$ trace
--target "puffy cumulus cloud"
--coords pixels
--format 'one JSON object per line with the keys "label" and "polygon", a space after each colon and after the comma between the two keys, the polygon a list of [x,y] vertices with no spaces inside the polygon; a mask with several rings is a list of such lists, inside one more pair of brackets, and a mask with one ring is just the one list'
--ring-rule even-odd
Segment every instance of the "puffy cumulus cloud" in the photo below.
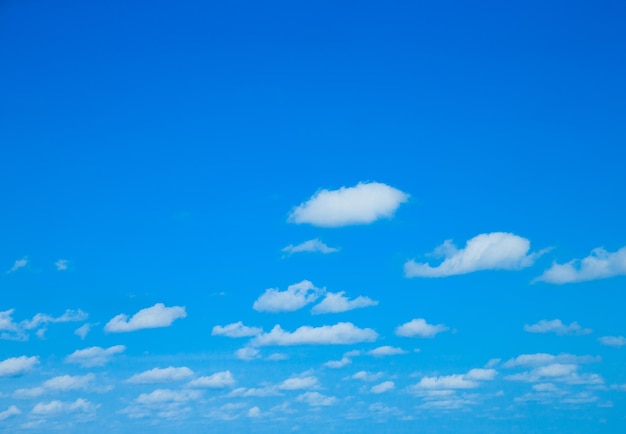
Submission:
{"label": "puffy cumulus cloud", "polygon": [[213,327],[212,331],[212,335],[223,336],[234,338],[255,336],[261,333],[263,329],[256,327],[250,327],[246,326],[240,321],[223,326],[218,325]]}
{"label": "puffy cumulus cloud", "polygon": [[533,354],[523,354],[515,358],[509,360],[502,365],[506,368],[521,367],[532,367],[551,364],[555,363],[566,364],[595,363],[601,360],[599,357],[585,356],[580,356],[564,353],[556,355],[545,353],[535,353]]}
{"label": "puffy cumulus cloud", "polygon": [[532,265],[539,256],[543,254],[546,250],[529,254],[530,244],[529,240],[511,233],[499,232],[492,232],[478,235],[467,241],[465,247],[458,250],[451,240],[447,240],[430,255],[444,259],[438,266],[432,266],[427,263],[418,263],[413,260],[407,261],[404,266],[405,277],[443,277],[470,273],[475,271],[500,269],[505,270],[521,269]]}
{"label": "puffy cumulus cloud", "polygon": [[235,357],[240,360],[244,360],[247,361],[256,359],[260,358],[260,352],[258,349],[249,347],[245,347],[235,351]]}
{"label": "puffy cumulus cloud", "polygon": [[368,224],[383,218],[391,218],[399,206],[409,199],[409,195],[399,190],[382,183],[370,182],[372,183],[360,183],[353,187],[343,187],[337,190],[320,190],[308,200],[297,207],[290,213],[288,221],[297,224],[305,223],[323,227],[337,227],[349,225]]}
{"label": "puffy cumulus cloud", "polygon": [[288,255],[304,252],[317,252],[325,254],[333,253],[339,251],[339,249],[330,247],[318,239],[312,239],[297,245],[288,245],[281,250]]}
{"label": "puffy cumulus cloud", "polygon": [[333,405],[339,401],[336,397],[324,395],[318,392],[306,392],[297,396],[296,399],[297,401],[304,402],[312,406],[318,407],[321,406],[329,406]]}
{"label": "puffy cumulus cloud", "polygon": [[115,355],[124,352],[126,348],[124,345],[116,345],[105,349],[101,347],[97,346],[75,351],[65,358],[66,363],[74,363],[86,367],[102,366],[109,362]]}
{"label": "puffy cumulus cloud", "polygon": [[231,372],[228,370],[226,371],[218,372],[209,376],[202,376],[191,381],[187,385],[188,387],[201,388],[216,389],[220,389],[233,386],[235,382],[234,378]]}
{"label": "puffy cumulus cloud", "polygon": [[143,329],[169,327],[176,319],[185,318],[187,315],[184,306],[179,306],[167,307],[162,303],[158,303],[151,307],[142,309],[132,316],[129,321],[127,314],[120,314],[111,319],[105,326],[105,332],[129,332]]}
{"label": "puffy cumulus cloud", "polygon": [[609,252],[602,248],[597,248],[592,250],[591,254],[581,260],[577,259],[572,260],[564,264],[555,263],[540,276],[533,280],[533,282],[541,281],[556,284],[563,284],[601,279],[626,274],[626,246],[615,252]]}
{"label": "puffy cumulus cloud", "polygon": [[494,379],[498,372],[494,369],[490,369],[476,368],[472,369],[465,374],[464,378],[468,380],[485,381],[489,381]]}
{"label": "puffy cumulus cloud", "polygon": [[619,348],[619,347],[626,346],[626,338],[622,336],[604,336],[599,338],[599,342],[603,345],[608,346]]}
{"label": "puffy cumulus cloud", "polygon": [[92,403],[87,400],[79,398],[75,401],[71,402],[66,402],[55,400],[45,403],[41,402],[35,405],[31,411],[32,415],[44,416],[57,414],[83,412],[81,413],[93,413],[99,406]]}
{"label": "puffy cumulus cloud", "polygon": [[293,332],[284,331],[278,324],[268,333],[261,334],[252,340],[252,344],[258,346],[265,346],[276,345],[280,346],[299,345],[350,344],[375,341],[379,335],[372,329],[366,328],[362,329],[348,322],[343,322],[330,326],[326,325],[318,327],[304,326],[300,327]]}
{"label": "puffy cumulus cloud", "polygon": [[439,398],[444,395],[452,395],[454,390],[461,389],[471,389],[479,387],[482,381],[492,381],[497,374],[497,370],[491,369],[476,368],[471,370],[464,374],[457,374],[442,376],[425,376],[416,384],[410,388],[411,391],[418,392],[425,390],[430,391],[436,391],[435,395]]}
{"label": "puffy cumulus cloud", "polygon": [[384,393],[394,389],[396,387],[395,386],[394,382],[390,381],[386,381],[384,382],[379,384],[371,387],[370,390],[371,393],[378,394]]}
{"label": "puffy cumulus cloud", "polygon": [[372,356],[379,357],[397,355],[405,354],[408,352],[398,347],[386,346],[380,346],[366,353]]}
{"label": "puffy cumulus cloud", "polygon": [[259,407],[258,406],[254,406],[249,409],[247,415],[248,417],[253,418],[260,417],[261,415],[261,411]]}
{"label": "puffy cumulus cloud", "polygon": [[73,376],[69,375],[65,375],[54,377],[45,381],[41,386],[32,388],[22,389],[18,389],[15,391],[13,396],[17,398],[31,398],[39,396],[49,392],[58,391],[87,390],[92,385],[95,379],[95,375],[91,373],[90,374]]}
{"label": "puffy cumulus cloud", "polygon": [[13,265],[7,272],[8,273],[12,273],[17,271],[22,268],[26,267],[28,263],[28,259],[29,258],[25,257],[23,258],[15,261]]}
{"label": "puffy cumulus cloud", "polygon": [[363,296],[359,296],[356,298],[351,300],[344,296],[345,292],[334,293],[328,292],[320,303],[314,306],[311,310],[312,314],[334,313],[338,313],[366,307],[378,305],[378,301],[373,300],[368,297]]}
{"label": "puffy cumulus cloud", "polygon": [[67,270],[69,265],[69,261],[66,259],[59,259],[54,264],[58,272],[59,271],[63,271]]}
{"label": "puffy cumulus cloud", "polygon": [[562,323],[561,319],[556,319],[552,320],[539,320],[536,324],[528,325],[529,324],[524,325],[524,331],[531,333],[554,333],[558,335],[584,335],[592,333],[592,330],[588,328],[582,328],[577,322],[573,322],[568,325]]}
{"label": "puffy cumulus cloud", "polygon": [[26,357],[28,356],[21,356],[19,357],[14,357],[6,359],[0,362],[0,377],[13,377],[22,375],[28,372],[34,368],[39,362],[39,356]]}
{"label": "puffy cumulus cloud", "polygon": [[140,394],[135,401],[139,404],[148,405],[171,402],[185,402],[199,399],[201,396],[201,391],[191,389],[181,390],[161,389],[157,389],[152,392]]}
{"label": "puffy cumulus cloud", "polygon": [[308,279],[301,282],[288,286],[287,290],[283,291],[271,288],[266,290],[253,304],[253,309],[260,312],[270,312],[272,313],[294,311],[300,309],[306,305],[315,301],[325,290],[317,288]]}
{"label": "puffy cumulus cloud", "polygon": [[578,374],[579,365],[571,363],[567,364],[561,363],[553,363],[551,364],[539,366],[529,371],[511,375],[505,377],[506,380],[528,382],[534,383],[541,382],[560,382],[570,384],[600,385],[604,383],[602,377],[597,374]]}
{"label": "puffy cumulus cloud", "polygon": [[278,389],[285,390],[297,390],[319,388],[319,382],[317,377],[310,375],[306,376],[298,376],[289,378],[285,380],[278,385]]}
{"label": "puffy cumulus cloud", "polygon": [[429,324],[422,317],[417,319],[414,319],[397,327],[395,332],[397,336],[408,337],[419,337],[430,338],[434,337],[439,333],[449,330],[449,328],[442,324],[435,325]]}
{"label": "puffy cumulus cloud", "polygon": [[7,410],[1,411],[0,412],[0,421],[1,421],[5,420],[22,413],[20,409],[14,405],[10,405]]}
{"label": "puffy cumulus cloud", "polygon": [[133,375],[126,381],[130,383],[150,383],[173,382],[188,379],[194,375],[193,371],[187,367],[174,367],[170,366],[166,368],[155,368]]}
{"label": "puffy cumulus cloud", "polygon": [[336,369],[341,368],[351,363],[353,363],[352,362],[351,358],[344,356],[339,360],[335,360],[329,361],[325,363],[324,364],[325,367]]}

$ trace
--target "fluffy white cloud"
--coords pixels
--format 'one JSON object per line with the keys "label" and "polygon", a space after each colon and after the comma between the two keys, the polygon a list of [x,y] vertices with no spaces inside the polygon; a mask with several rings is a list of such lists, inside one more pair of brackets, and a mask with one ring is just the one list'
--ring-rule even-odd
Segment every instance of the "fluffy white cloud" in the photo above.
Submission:
{"label": "fluffy white cloud", "polygon": [[575,259],[564,264],[555,263],[533,282],[540,281],[556,284],[561,284],[593,280],[607,278],[618,275],[626,275],[626,246],[615,252],[611,253],[602,248],[593,249],[590,255],[581,260]]}
{"label": "fluffy white cloud", "polygon": [[230,371],[226,371],[218,372],[209,376],[203,376],[193,380],[188,383],[188,387],[204,388],[217,389],[234,386],[235,381]]}
{"label": "fluffy white cloud", "polygon": [[261,411],[259,407],[257,406],[253,406],[255,407],[251,407],[248,411],[248,417],[254,418],[256,417],[260,417],[261,415]]}
{"label": "fluffy white cloud", "polygon": [[410,337],[418,337],[431,338],[442,332],[449,330],[449,328],[442,324],[435,325],[429,324],[422,318],[418,318],[410,321],[397,327],[395,332],[397,336]]}
{"label": "fluffy white cloud", "polygon": [[96,346],[74,351],[74,352],[66,357],[65,361],[68,363],[74,363],[86,367],[102,366],[109,362],[113,357],[115,355],[124,352],[126,348],[124,345],[117,345],[105,349],[101,347]]}
{"label": "fluffy white cloud", "polygon": [[326,293],[325,298],[318,304],[313,307],[311,311],[313,314],[334,313],[338,313],[366,307],[378,305],[378,301],[373,300],[368,297],[363,296],[359,296],[355,299],[351,300],[344,296],[345,292],[333,293],[330,292]]}
{"label": "fluffy white cloud", "polygon": [[57,414],[81,412],[86,413],[95,411],[98,405],[95,405],[84,399],[80,398],[73,402],[64,402],[56,400],[46,403],[39,403],[35,405],[31,411],[32,414],[42,416]]}
{"label": "fluffy white cloud", "polygon": [[324,364],[324,366],[335,369],[344,367],[345,366],[351,363],[353,361],[349,358],[344,356],[339,360],[329,361]]}
{"label": "fluffy white cloud", "polygon": [[185,402],[198,399],[201,397],[201,392],[196,390],[188,390],[155,389],[153,392],[140,394],[135,400],[138,404],[149,405],[170,402]]}
{"label": "fluffy white cloud", "polygon": [[105,326],[105,332],[128,332],[142,329],[168,327],[177,319],[187,317],[185,307],[181,306],[166,307],[163,303],[158,303],[151,307],[142,309],[132,316],[129,321],[127,314],[120,314],[111,319]]}
{"label": "fluffy white cloud", "polygon": [[482,381],[489,381],[494,379],[498,372],[493,369],[486,369],[479,368],[472,369],[465,374],[458,374],[443,376],[432,377],[426,376],[421,379],[418,383],[410,388],[414,392],[419,393],[424,390],[430,391],[436,393],[438,398],[452,394],[451,390],[464,389],[471,389],[479,387]]}
{"label": "fluffy white cloud", "polygon": [[343,322],[330,326],[327,325],[318,327],[304,326],[300,327],[293,332],[284,331],[278,324],[268,333],[262,334],[253,339],[252,344],[259,346],[279,345],[281,346],[311,344],[309,345],[324,344],[349,344],[375,341],[378,335],[374,330],[369,328],[361,329],[348,322]]}
{"label": "fluffy white cloud", "polygon": [[405,354],[408,352],[400,348],[389,346],[383,346],[375,348],[366,354],[377,357],[397,355]]}
{"label": "fluffy white cloud", "polygon": [[234,338],[255,336],[261,333],[263,329],[256,327],[250,327],[246,326],[240,321],[223,326],[214,326],[212,331],[212,335],[220,335]]}
{"label": "fluffy white cloud", "polygon": [[24,374],[28,372],[35,366],[39,363],[39,356],[26,357],[28,356],[21,356],[19,357],[14,357],[6,359],[0,362],[0,377],[6,377],[19,376]]}
{"label": "fluffy white cloud", "polygon": [[64,271],[68,269],[69,261],[65,259],[60,259],[55,262],[55,266],[58,272],[59,271]]}
{"label": "fluffy white cloud", "polygon": [[295,253],[308,252],[317,252],[325,254],[333,253],[338,251],[339,249],[330,247],[318,239],[312,239],[297,245],[289,245],[282,249],[282,253],[283,252],[290,255]]}
{"label": "fluffy white cloud", "polygon": [[130,383],[149,383],[170,382],[188,379],[194,375],[192,370],[187,367],[174,367],[170,366],[166,368],[154,368],[132,376],[126,381]]}
{"label": "fluffy white cloud", "polygon": [[573,322],[568,325],[562,323],[560,319],[555,319],[553,320],[541,320],[535,324],[529,325],[524,325],[524,330],[530,333],[555,333],[558,335],[584,335],[592,333],[592,330],[587,328],[582,328],[577,322]]}
{"label": "fluffy white cloud", "polygon": [[472,369],[465,374],[464,378],[468,380],[487,381],[493,380],[497,374],[497,371],[494,369],[488,369],[476,368]]}
{"label": "fluffy white cloud", "polygon": [[28,258],[24,256],[24,258],[15,261],[13,265],[7,272],[7,273],[11,273],[16,271],[27,266],[28,262]]}
{"label": "fluffy white cloud", "polygon": [[556,363],[565,364],[592,363],[601,361],[599,357],[585,356],[580,356],[564,353],[556,355],[545,353],[536,353],[532,354],[523,354],[515,358],[509,360],[502,365],[506,368],[521,367],[531,367]]}
{"label": "fluffy white cloud", "polygon": [[475,271],[497,269],[511,270],[524,268],[532,265],[535,261],[544,251],[529,254],[530,244],[529,240],[511,233],[493,232],[478,235],[468,241],[463,249],[457,249],[450,239],[446,241],[429,255],[436,257],[442,257],[443,261],[438,266],[432,266],[427,263],[418,263],[413,260],[407,261],[404,266],[405,277],[441,277],[471,273]]}
{"label": "fluffy white cloud", "polygon": [[295,390],[310,389],[319,387],[319,382],[317,377],[309,375],[310,376],[292,377],[287,379],[278,385],[278,389],[285,390]]}
{"label": "fluffy white cloud", "polygon": [[395,386],[394,382],[390,381],[386,381],[384,382],[379,384],[371,387],[370,392],[376,394],[380,394],[394,389],[396,387]]}
{"label": "fluffy white cloud", "polygon": [[74,330],[74,333],[82,339],[84,340],[87,335],[90,331],[92,326],[92,324],[86,323]]}
{"label": "fluffy white cloud", "polygon": [[622,336],[604,336],[599,338],[599,341],[602,345],[614,347],[620,348],[618,347],[626,346],[626,338]]}
{"label": "fluffy white cloud", "polygon": [[306,223],[323,227],[336,227],[359,224],[368,224],[382,218],[391,218],[399,206],[408,200],[409,195],[385,184],[374,182],[370,183],[360,183],[353,187],[343,187],[337,190],[320,190],[308,200],[297,207],[290,213],[288,221],[297,224]]}
{"label": "fluffy white cloud", "polygon": [[324,290],[317,288],[309,280],[305,280],[289,286],[286,291],[281,291],[271,288],[266,290],[253,304],[253,309],[262,312],[270,312],[274,313],[279,312],[295,311],[316,300]]}
{"label": "fluffy white cloud", "polygon": [[255,359],[260,358],[260,352],[258,349],[249,347],[245,347],[235,351],[235,356],[237,359],[244,360],[251,360]]}
{"label": "fluffy white cloud", "polygon": [[0,412],[0,421],[2,421],[14,416],[18,415],[22,413],[20,409],[14,405],[12,405],[7,408],[9,409]]}
{"label": "fluffy white cloud", "polygon": [[237,388],[230,392],[227,396],[230,397],[262,397],[277,396],[281,395],[281,394],[274,385],[261,388],[245,388],[243,387]]}
{"label": "fluffy white cloud", "polygon": [[31,398],[40,396],[48,392],[55,391],[66,391],[86,389],[95,381],[95,375],[90,373],[90,374],[74,376],[65,375],[54,377],[45,381],[41,386],[25,389],[18,389],[15,391],[13,396],[17,398]]}
{"label": "fluffy white cloud", "polygon": [[312,406],[330,406],[334,404],[338,401],[336,397],[332,396],[327,396],[322,394],[318,392],[306,392],[300,395],[295,399],[298,401],[304,402]]}

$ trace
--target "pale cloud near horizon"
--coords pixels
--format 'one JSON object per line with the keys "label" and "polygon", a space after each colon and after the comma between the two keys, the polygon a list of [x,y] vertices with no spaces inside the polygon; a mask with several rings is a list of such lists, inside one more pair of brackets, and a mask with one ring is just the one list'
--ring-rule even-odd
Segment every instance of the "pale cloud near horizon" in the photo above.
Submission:
{"label": "pale cloud near horizon", "polygon": [[288,245],[281,250],[288,255],[305,252],[318,252],[324,254],[334,253],[339,251],[339,249],[330,247],[318,239],[312,239],[297,245]]}
{"label": "pale cloud near horizon", "polygon": [[151,307],[142,309],[132,316],[129,321],[127,314],[120,314],[111,319],[105,326],[104,330],[111,333],[128,332],[144,329],[168,327],[177,319],[184,318],[187,316],[184,306],[179,306],[167,307],[162,303],[158,303]]}
{"label": "pale cloud near horizon", "polygon": [[75,351],[65,358],[66,363],[71,363],[78,364],[84,367],[89,367],[102,366],[109,362],[115,354],[120,354],[126,350],[125,345],[117,345],[106,348],[95,346]]}
{"label": "pale cloud near horizon", "polygon": [[307,223],[315,226],[326,227],[336,227],[352,225],[368,224],[383,218],[391,218],[399,206],[409,199],[409,195],[399,190],[382,183],[371,182],[369,183],[360,183],[353,187],[342,187],[337,190],[321,190],[316,193],[307,201],[296,207],[289,216],[287,221],[298,224]]}
{"label": "pale cloud near horizon", "polygon": [[272,288],[266,290],[253,304],[253,309],[260,312],[268,312],[272,313],[294,311],[302,308],[308,304],[312,303],[317,300],[324,290],[316,287],[309,280],[304,280],[300,282],[289,286],[286,291],[282,291]]}
{"label": "pale cloud near horizon", "polygon": [[26,267],[28,263],[28,257],[22,257],[24,258],[15,261],[13,265],[7,272],[7,273],[11,273],[15,272],[20,269]]}
{"label": "pale cloud near horizon", "polygon": [[575,321],[567,325],[562,323],[561,319],[556,319],[552,320],[541,320],[534,324],[530,325],[524,325],[524,331],[531,333],[554,333],[558,335],[584,335],[592,333],[592,330],[588,328],[583,328]]}
{"label": "pale cloud near horizon", "polygon": [[440,324],[435,325],[429,324],[422,317],[417,319],[414,319],[397,327],[395,332],[397,336],[408,337],[415,337],[432,338],[442,332],[449,330],[447,326]]}
{"label": "pale cloud near horizon", "polygon": [[337,293],[327,292],[323,300],[311,309],[311,314],[336,313],[344,312],[356,309],[378,305],[378,301],[373,300],[365,296],[359,296],[356,298],[351,300],[344,296],[345,292],[343,291]]}
{"label": "pale cloud near horizon", "polygon": [[252,340],[251,344],[257,346],[267,346],[274,345],[279,346],[302,345],[332,345],[349,344],[375,341],[379,335],[372,329],[367,328],[362,329],[349,322],[342,322],[331,326],[326,325],[318,327],[302,326],[291,332],[283,330],[280,325],[276,325],[270,332],[261,334]]}
{"label": "pale cloud near horizon", "polygon": [[550,268],[544,271],[542,275],[534,279],[533,282],[543,282],[555,284],[561,284],[588,281],[607,278],[620,275],[626,275],[626,246],[615,252],[609,252],[602,248],[593,249],[590,255],[582,259],[575,259],[563,264],[559,264],[554,262]]}
{"label": "pale cloud near horizon", "polygon": [[533,253],[529,253],[530,247],[530,240],[511,233],[501,232],[479,234],[467,241],[464,248],[458,249],[451,240],[447,240],[428,255],[437,258],[444,258],[440,265],[432,266],[428,263],[419,263],[414,260],[407,261],[404,266],[405,276],[409,278],[416,277],[427,277],[431,278],[465,274],[483,270],[515,270],[524,268],[533,264],[538,257],[545,253],[548,249]]}

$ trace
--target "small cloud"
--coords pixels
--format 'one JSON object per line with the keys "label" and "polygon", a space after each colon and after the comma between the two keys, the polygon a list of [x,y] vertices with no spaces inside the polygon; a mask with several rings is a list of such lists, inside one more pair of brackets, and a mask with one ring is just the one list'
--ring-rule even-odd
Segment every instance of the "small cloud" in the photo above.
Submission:
{"label": "small cloud", "polygon": [[366,307],[378,305],[378,301],[373,300],[368,297],[360,296],[352,300],[351,300],[344,296],[345,292],[333,293],[330,292],[326,293],[325,297],[320,303],[313,307],[311,311],[313,314],[334,313],[338,313]]}
{"label": "small cloud", "polygon": [[312,406],[330,406],[334,404],[338,401],[336,397],[332,396],[327,396],[322,394],[318,392],[306,392],[296,397],[296,401],[304,402]]}
{"label": "small cloud", "polygon": [[288,245],[281,250],[288,255],[304,252],[317,252],[325,254],[333,253],[339,251],[339,249],[330,247],[318,239],[312,239],[297,245]]}
{"label": "small cloud", "polygon": [[89,315],[80,309],[77,310],[67,309],[60,317],[53,317],[47,314],[37,313],[30,321],[26,320],[21,322],[20,325],[26,330],[31,330],[49,323],[58,323],[77,322],[86,320]]}
{"label": "small cloud", "polygon": [[559,284],[571,283],[601,279],[607,278],[619,275],[626,275],[626,246],[615,252],[611,253],[602,248],[597,248],[592,250],[591,254],[581,260],[577,259],[572,260],[564,264],[555,263],[540,276],[533,280],[533,282],[543,281],[548,283]]}
{"label": "small cloud", "polygon": [[69,261],[66,259],[60,259],[56,261],[55,264],[57,271],[63,271],[67,270],[69,265]]}
{"label": "small cloud", "polygon": [[367,354],[375,357],[379,357],[396,355],[407,354],[407,351],[400,348],[389,346],[382,346],[374,349],[368,352]]}
{"label": "small cloud", "polygon": [[26,357],[28,356],[21,356],[19,357],[14,357],[6,359],[0,362],[0,377],[15,377],[20,376],[28,372],[35,366],[39,363],[39,356]]}
{"label": "small cloud", "polygon": [[369,382],[377,381],[379,379],[384,375],[382,372],[373,373],[366,371],[360,371],[353,374],[350,378],[352,379],[364,381]]}
{"label": "small cloud", "polygon": [[449,328],[443,324],[433,325],[427,323],[425,319],[419,317],[397,327],[395,332],[397,336],[408,337],[414,337],[433,338],[439,333],[449,330]]}
{"label": "small cloud", "polygon": [[100,406],[95,405],[84,399],[79,398],[73,402],[64,402],[56,400],[46,403],[41,402],[35,405],[31,411],[32,415],[46,416],[55,414],[74,413],[78,412],[83,413],[92,413]]}
{"label": "small cloud", "polygon": [[92,325],[93,324],[86,323],[74,330],[74,334],[78,336],[83,340],[85,339],[86,335],[90,332]]}
{"label": "small cloud", "polygon": [[592,330],[587,328],[582,328],[577,322],[573,322],[568,325],[562,323],[560,319],[555,319],[553,320],[541,320],[535,324],[531,325],[524,325],[524,331],[531,333],[554,333],[558,335],[584,335],[592,333]]}
{"label": "small cloud", "polygon": [[166,368],[156,368],[134,375],[127,380],[128,383],[136,383],[143,384],[152,383],[173,382],[187,379],[193,376],[193,371],[187,367],[174,367],[170,366]]}
{"label": "small cloud", "polygon": [[169,327],[176,319],[185,318],[187,315],[184,306],[165,307],[164,303],[158,303],[153,306],[148,308],[142,309],[132,316],[129,321],[127,314],[120,314],[111,319],[105,326],[105,331],[113,333],[134,331],[143,329]]}
{"label": "small cloud", "polygon": [[250,327],[246,326],[240,321],[224,326],[214,326],[212,331],[212,335],[220,335],[229,337],[234,338],[255,336],[259,334],[263,331],[261,328],[255,327]]}
{"label": "small cloud", "polygon": [[252,344],[258,346],[268,346],[272,345],[285,346],[293,345],[346,344],[375,341],[378,335],[374,330],[367,328],[363,329],[359,328],[348,322],[342,322],[331,326],[326,325],[318,327],[304,326],[300,327],[293,332],[287,332],[277,325],[268,333],[264,333],[253,339]]}
{"label": "small cloud", "polygon": [[41,386],[28,389],[17,389],[14,393],[14,397],[19,398],[30,398],[37,397],[49,392],[60,391],[87,390],[95,380],[95,375],[91,373],[88,374],[75,376],[67,375],[58,376],[45,381]]}
{"label": "small cloud", "polygon": [[253,304],[253,309],[260,312],[269,312],[273,313],[294,311],[300,309],[306,305],[315,301],[325,290],[317,288],[309,280],[304,280],[300,282],[289,286],[286,291],[281,291],[271,288],[266,290]]}
{"label": "small cloud", "polygon": [[247,361],[255,359],[260,358],[260,351],[255,348],[245,347],[235,351],[235,357],[238,359]]}
{"label": "small cloud", "polygon": [[626,346],[626,338],[622,336],[604,336],[599,338],[599,342],[603,345],[608,346],[619,348],[619,347]]}
{"label": "small cloud", "polygon": [[7,408],[9,409],[0,412],[0,421],[3,421],[12,417],[18,415],[22,413],[20,409],[14,405],[12,405]]}
{"label": "small cloud", "polygon": [[351,359],[345,356],[339,360],[333,361],[329,361],[324,364],[324,366],[335,369],[341,368],[353,362],[352,361]]}
{"label": "small cloud", "polygon": [[337,227],[351,225],[369,224],[383,218],[391,218],[400,205],[408,200],[409,195],[385,184],[374,182],[370,183],[360,183],[353,187],[343,187],[337,190],[320,190],[308,200],[297,207],[290,213],[288,221],[297,224],[307,223],[315,226],[326,227]]}
{"label": "small cloud", "polygon": [[275,361],[279,361],[286,360],[290,357],[286,354],[282,353],[274,353],[266,357],[266,360]]}
{"label": "small cloud", "polygon": [[25,257],[23,258],[15,261],[13,266],[6,272],[8,273],[12,273],[17,271],[22,268],[26,267],[28,263],[28,259],[29,258]]}
{"label": "small cloud", "polygon": [[404,266],[405,276],[409,278],[416,277],[442,277],[465,274],[482,270],[515,270],[525,268],[533,264],[537,258],[548,250],[544,250],[529,254],[530,244],[529,240],[511,233],[493,232],[478,235],[466,242],[466,246],[462,249],[457,249],[450,239],[446,241],[429,255],[445,258],[438,266],[432,266],[427,263],[418,263],[413,260],[406,262]]}
{"label": "small cloud", "polygon": [[564,353],[556,355],[545,353],[535,353],[533,354],[523,354],[515,358],[509,360],[502,365],[506,368],[521,367],[529,367],[552,364],[555,363],[567,364],[590,363],[600,362],[600,357],[584,356],[580,356]]}
{"label": "small cloud", "polygon": [[65,362],[78,364],[84,367],[89,367],[102,366],[109,362],[113,357],[115,355],[124,352],[126,348],[124,345],[117,345],[105,349],[97,346],[75,351],[66,357]]}
{"label": "small cloud", "polygon": [[394,389],[396,387],[395,386],[394,382],[390,381],[386,381],[384,382],[379,384],[371,387],[370,392],[375,394],[379,394],[387,392]]}
{"label": "small cloud", "polygon": [[262,416],[261,415],[261,411],[259,407],[257,406],[253,406],[255,407],[251,407],[248,411],[248,417],[254,418]]}
{"label": "small cloud", "polygon": [[319,382],[316,376],[296,376],[285,380],[278,385],[278,389],[285,390],[297,390],[319,388]]}
{"label": "small cloud", "polygon": [[188,387],[218,389],[234,386],[235,381],[230,371],[228,370],[226,371],[220,372],[213,374],[209,376],[203,376],[193,380],[188,383]]}

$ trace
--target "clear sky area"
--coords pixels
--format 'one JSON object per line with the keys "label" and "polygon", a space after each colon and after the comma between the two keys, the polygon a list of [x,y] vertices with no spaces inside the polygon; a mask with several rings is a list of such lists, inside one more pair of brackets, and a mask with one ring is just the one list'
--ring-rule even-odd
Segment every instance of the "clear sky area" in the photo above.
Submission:
{"label": "clear sky area", "polygon": [[0,9],[0,433],[237,433],[626,433],[626,4],[622,1],[289,1],[3,0]]}

